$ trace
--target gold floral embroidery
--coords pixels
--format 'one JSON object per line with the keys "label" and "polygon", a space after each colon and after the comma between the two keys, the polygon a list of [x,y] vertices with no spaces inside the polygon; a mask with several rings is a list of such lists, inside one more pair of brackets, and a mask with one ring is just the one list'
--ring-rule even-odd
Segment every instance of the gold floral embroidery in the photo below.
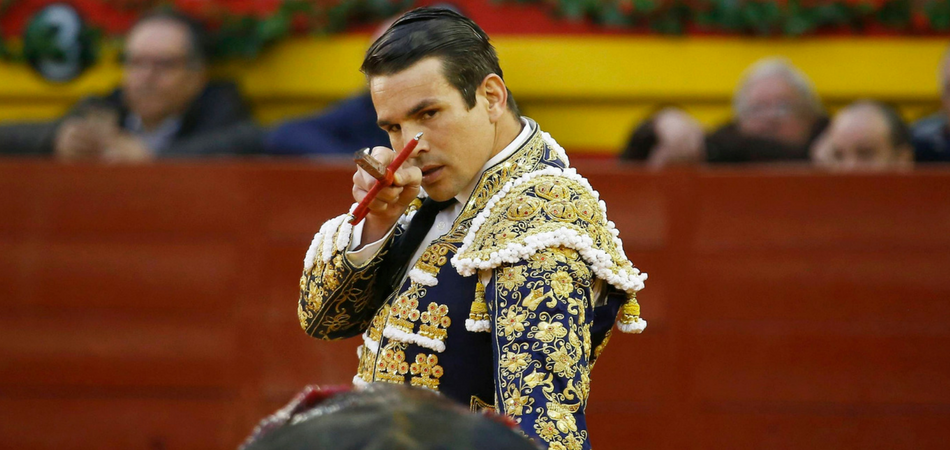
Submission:
{"label": "gold floral embroidery", "polygon": [[435,243],[426,248],[416,265],[422,270],[436,276],[441,268],[448,262],[448,255],[450,251],[454,253],[456,249],[453,245],[445,243]]}
{"label": "gold floral embroidery", "polygon": [[558,345],[556,350],[548,354],[548,364],[545,366],[559,376],[564,377],[573,377],[575,370],[574,364],[576,364],[577,359],[572,356],[568,350],[567,346],[563,345]]}
{"label": "gold floral embroidery", "polygon": [[565,298],[569,296],[573,290],[574,286],[572,277],[565,271],[561,270],[554,273],[551,277],[551,288],[558,297]]}
{"label": "gold floral embroidery", "polygon": [[413,375],[420,375],[412,377],[411,382],[412,386],[417,386],[426,387],[430,389],[437,390],[439,385],[439,380],[444,374],[443,368],[438,363],[438,357],[434,354],[427,355],[420,352],[415,358],[415,362],[411,365],[410,370]]}
{"label": "gold floral embroidery", "polygon": [[567,331],[560,322],[550,322],[542,321],[538,323],[536,331],[529,333],[529,337],[533,337],[545,343],[550,343],[557,339],[563,338],[567,335]]}
{"label": "gold floral embroidery", "polygon": [[523,395],[521,391],[513,386],[512,386],[509,393],[505,401],[506,411],[510,416],[521,416],[524,410],[529,404],[533,402],[533,399],[526,395]]}
{"label": "gold floral embroidery", "polygon": [[553,375],[549,373],[537,372],[536,369],[533,373],[525,377],[524,376],[524,381],[529,388],[532,389],[536,388],[538,385],[542,385],[546,386],[549,390],[553,390]]}
{"label": "gold floral embroidery", "polygon": [[389,323],[395,327],[407,332],[412,332],[414,327],[412,323],[420,319],[420,313],[417,308],[419,304],[418,300],[414,298],[411,291],[399,296],[392,305],[389,318]]}
{"label": "gold floral embroidery", "polygon": [[[593,192],[582,181],[556,175],[539,175],[516,186],[492,207],[504,213],[490,215],[487,221],[479,226],[472,242],[476,243],[457,256],[461,261],[489,261],[502,250],[527,245],[526,239],[530,236],[546,235],[563,236],[565,230],[591,238],[590,246],[606,253],[612,263],[602,268],[627,279],[639,273],[625,256],[614,237],[614,228],[606,219]],[[540,210],[531,214],[518,213],[527,207],[521,199],[526,198],[544,199]]]}
{"label": "gold floral embroidery", "polygon": [[511,309],[507,310],[506,315],[501,321],[501,325],[503,329],[504,334],[508,336],[518,335],[525,330],[524,326],[524,322],[527,316],[527,312],[518,307],[512,307]]}
{"label": "gold floral embroidery", "polygon": [[523,285],[526,279],[523,273],[524,268],[521,266],[504,267],[497,283],[498,285],[503,287],[508,290],[512,290],[519,286]]}
{"label": "gold floral embroidery", "polygon": [[433,302],[428,305],[427,310],[421,314],[421,320],[423,324],[420,327],[420,335],[430,338],[444,341],[447,336],[447,329],[451,324],[451,320],[448,316],[449,310],[446,304],[440,305]]}
{"label": "gold floral embroidery", "polygon": [[555,424],[545,417],[540,417],[535,423],[534,429],[540,437],[546,441],[551,441],[555,439],[559,436],[559,432]]}
{"label": "gold floral embroidery", "polygon": [[500,364],[504,369],[510,372],[515,372],[519,373],[528,366],[528,361],[529,355],[526,353],[522,353],[506,352],[505,356],[502,357]]}
{"label": "gold floral embroidery", "polygon": [[576,421],[572,413],[576,412],[576,407],[571,408],[571,406],[556,402],[550,402],[546,404],[548,417],[554,421],[558,430],[563,433],[567,433],[577,431]]}
{"label": "gold floral embroidery", "polygon": [[[497,305],[495,331],[500,353],[498,378],[500,401],[506,413],[523,420],[534,420],[533,431],[550,448],[581,449],[587,438],[587,431],[579,426],[575,416],[586,404],[590,383],[588,361],[590,353],[590,325],[585,320],[590,308],[591,273],[575,250],[549,248],[541,251],[527,261],[497,271],[493,303]],[[505,276],[504,269],[512,269],[509,273],[521,276]]]}
{"label": "gold floral embroidery", "polygon": [[381,351],[376,363],[376,379],[394,383],[403,383],[405,380],[405,374],[410,370],[410,365],[405,360],[405,354],[406,344],[395,341],[390,341]]}

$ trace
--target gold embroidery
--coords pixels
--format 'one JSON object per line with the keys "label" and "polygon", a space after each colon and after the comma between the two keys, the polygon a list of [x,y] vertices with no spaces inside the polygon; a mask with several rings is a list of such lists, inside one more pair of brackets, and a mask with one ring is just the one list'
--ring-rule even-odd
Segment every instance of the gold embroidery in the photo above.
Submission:
{"label": "gold embroidery", "polygon": [[515,306],[507,310],[505,317],[501,319],[500,325],[505,336],[519,336],[525,330],[524,325],[528,313],[519,307]]}
{"label": "gold embroidery", "polygon": [[575,250],[560,248],[548,248],[540,251],[528,261],[496,271],[495,302],[498,306],[496,330],[500,355],[497,380],[504,412],[515,417],[537,416],[533,429],[549,448],[581,449],[587,438],[587,431],[578,427],[575,414],[586,405],[589,389],[590,325],[585,320],[590,308],[591,272]]}
{"label": "gold embroidery", "polygon": [[558,430],[563,433],[567,433],[577,431],[576,422],[573,413],[577,411],[577,405],[567,405],[555,402],[550,402],[546,404],[548,417],[554,421]]}
{"label": "gold embroidery", "polygon": [[594,222],[594,214],[600,210],[595,203],[590,199],[584,198],[580,198],[574,202],[574,207],[576,212],[580,218],[587,222]]}
{"label": "gold embroidery", "polygon": [[476,280],[476,288],[475,297],[470,310],[469,319],[474,321],[489,320],[490,318],[485,300],[485,288],[480,280]]}
{"label": "gold embroidery", "polygon": [[478,397],[472,394],[470,401],[470,408],[471,412],[494,411],[495,407],[492,405],[482,400]]}
{"label": "gold embroidery", "polygon": [[505,371],[516,373],[521,373],[528,365],[529,354],[523,353],[506,352],[506,353],[502,358],[499,364]]}
{"label": "gold embroidery", "polygon": [[395,327],[408,333],[412,332],[414,328],[412,322],[417,321],[420,317],[420,313],[417,308],[419,304],[418,300],[414,298],[414,291],[410,290],[397,298],[391,308],[391,313],[389,317],[389,323]]}
{"label": "gold embroidery", "polygon": [[561,298],[565,298],[569,297],[574,288],[572,277],[565,271],[561,270],[554,273],[551,277],[551,285],[552,289],[557,296]]}
{"label": "gold embroidery", "polygon": [[390,304],[384,304],[380,310],[376,314],[373,318],[370,326],[368,335],[370,339],[377,342],[381,342],[384,327],[390,312]]}
{"label": "gold embroidery", "polygon": [[364,344],[361,348],[358,372],[358,376],[364,381],[368,382],[372,381],[372,377],[374,369],[375,357],[376,356],[374,352],[370,351]]}
{"label": "gold embroidery", "polygon": [[[577,180],[555,175],[540,175],[516,186],[492,207],[502,214],[491,214],[486,222],[479,227],[473,239],[474,244],[458,255],[459,259],[466,261],[478,260],[489,261],[501,251],[514,245],[526,245],[526,237],[544,234],[563,237],[565,229],[591,239],[590,245],[595,249],[605,252],[612,262],[608,270],[625,278],[638,273],[617,245],[611,228],[598,205],[598,200],[586,185]],[[528,214],[522,211],[532,211],[534,207],[523,199],[532,199],[544,202],[539,210]],[[577,261],[577,265],[583,265],[583,261]]]}
{"label": "gold embroidery", "polygon": [[543,203],[541,200],[523,195],[517,197],[507,211],[508,218],[512,220],[525,220],[530,218],[540,210]]}
{"label": "gold embroidery", "polygon": [[507,414],[514,416],[519,416],[523,414],[523,410],[533,403],[533,399],[529,396],[523,394],[520,389],[519,389],[513,385],[509,387],[509,392],[506,396],[505,405]]}
{"label": "gold embroidery", "polygon": [[524,267],[520,266],[507,267],[503,268],[501,275],[498,278],[497,285],[503,287],[507,290],[512,290],[519,286],[523,285],[526,280],[525,276],[523,274]]}
{"label": "gold embroidery", "polygon": [[539,197],[549,200],[558,200],[571,198],[570,188],[564,186],[565,181],[559,178],[549,178],[539,183],[535,191]]}
{"label": "gold embroidery", "polygon": [[435,303],[430,303],[426,311],[421,314],[422,325],[420,327],[420,335],[433,339],[444,341],[447,336],[447,329],[451,324],[451,319],[447,316],[450,309],[445,305],[439,305]]}
{"label": "gold embroidery", "polygon": [[550,343],[567,335],[567,331],[560,322],[551,322],[541,321],[532,333],[529,333],[529,337],[533,337],[545,343]]}
{"label": "gold embroidery", "polygon": [[421,256],[416,265],[420,269],[434,276],[436,276],[441,268],[449,261],[447,256],[450,251],[454,253],[456,249],[452,244],[436,243],[427,247]]}
{"label": "gold embroidery", "polygon": [[544,211],[548,213],[551,217],[560,221],[572,222],[577,220],[578,216],[571,201],[561,201],[551,201],[544,204]]}
{"label": "gold embroidery", "polygon": [[413,375],[419,375],[411,378],[411,385],[426,387],[430,389],[437,390],[439,385],[439,380],[444,374],[443,368],[438,363],[438,357],[434,354],[427,355],[420,352],[415,358],[415,362],[411,365],[410,370]]}
{"label": "gold embroidery", "polygon": [[395,341],[390,341],[382,350],[378,358],[376,365],[376,379],[394,383],[404,383],[405,379],[405,374],[409,371],[410,366],[405,360],[405,354],[406,344]]}
{"label": "gold embroidery", "polygon": [[324,320],[323,324],[327,331],[327,333],[332,333],[339,330],[343,328],[349,324],[350,315],[345,312],[341,312],[341,313],[331,319]]}

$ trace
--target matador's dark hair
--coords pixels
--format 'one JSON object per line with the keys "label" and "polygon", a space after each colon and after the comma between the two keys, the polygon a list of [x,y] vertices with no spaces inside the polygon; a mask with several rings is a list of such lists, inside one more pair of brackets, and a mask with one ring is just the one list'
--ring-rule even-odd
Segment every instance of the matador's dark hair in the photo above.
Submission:
{"label": "matador's dark hair", "polygon": [[[475,91],[488,74],[496,74],[503,79],[503,73],[495,50],[489,41],[488,35],[473,21],[449,9],[428,7],[415,9],[406,13],[394,22],[368,49],[360,70],[369,77],[395,74],[428,57],[438,57],[442,63],[444,76],[461,94],[469,108],[475,107]],[[517,116],[521,114],[509,89],[507,106]]]}

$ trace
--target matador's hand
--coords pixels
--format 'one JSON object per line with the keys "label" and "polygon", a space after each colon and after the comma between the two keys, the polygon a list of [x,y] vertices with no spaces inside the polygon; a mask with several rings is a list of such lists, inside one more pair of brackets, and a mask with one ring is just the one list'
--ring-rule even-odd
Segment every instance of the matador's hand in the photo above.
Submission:
{"label": "matador's hand", "polygon": [[[420,169],[409,164],[403,164],[395,173],[392,185],[380,190],[375,198],[368,206],[369,212],[366,217],[361,242],[366,243],[373,242],[383,237],[396,222],[413,200],[418,196],[422,179],[422,173]],[[353,197],[357,202],[361,201],[377,181],[374,177],[359,167],[353,177]],[[395,152],[385,147],[375,147],[372,151],[372,156],[380,162],[383,167],[388,166],[396,156]]]}

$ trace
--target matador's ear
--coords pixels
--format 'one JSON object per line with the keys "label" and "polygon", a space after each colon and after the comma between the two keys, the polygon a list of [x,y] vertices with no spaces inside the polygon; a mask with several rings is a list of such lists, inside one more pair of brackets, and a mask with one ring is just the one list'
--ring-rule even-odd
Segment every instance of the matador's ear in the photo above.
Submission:
{"label": "matador's ear", "polygon": [[493,73],[486,76],[479,87],[479,91],[481,91],[488,101],[489,117],[492,123],[494,123],[501,119],[507,111],[508,91],[502,78],[496,74]]}

